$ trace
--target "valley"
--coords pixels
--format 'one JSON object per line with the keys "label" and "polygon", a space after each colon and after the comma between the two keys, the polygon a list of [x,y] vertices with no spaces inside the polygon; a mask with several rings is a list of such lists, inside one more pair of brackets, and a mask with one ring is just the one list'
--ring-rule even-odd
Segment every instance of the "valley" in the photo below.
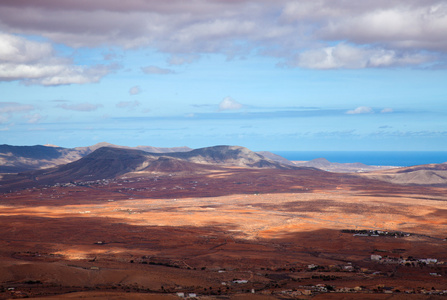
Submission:
{"label": "valley", "polygon": [[[216,299],[357,299],[424,299],[429,296],[444,298],[447,289],[446,216],[446,189],[442,187],[398,185],[347,174],[337,174],[311,169],[265,169],[230,166],[221,166],[206,170],[175,172],[136,171],[112,178],[43,185],[1,193],[0,274],[0,298],[37,297],[116,299],[175,299],[183,298]],[[366,230],[400,233],[387,235],[354,234]]]}

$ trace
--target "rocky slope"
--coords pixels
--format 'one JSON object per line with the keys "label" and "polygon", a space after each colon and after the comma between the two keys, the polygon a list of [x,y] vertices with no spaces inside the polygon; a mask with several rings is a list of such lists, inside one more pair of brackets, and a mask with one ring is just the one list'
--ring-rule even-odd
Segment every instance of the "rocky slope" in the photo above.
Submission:
{"label": "rocky slope", "polygon": [[370,178],[392,183],[403,185],[422,185],[443,186],[447,186],[447,163],[443,163],[441,164],[431,164],[414,166],[383,171],[379,172],[374,172],[363,175]]}
{"label": "rocky slope", "polygon": [[297,167],[284,165],[270,160],[245,148],[236,146],[217,146],[198,149],[187,152],[159,153],[150,153],[140,150],[109,147],[102,147],[76,161],[51,168],[23,172],[16,174],[4,174],[0,180],[0,190],[6,190],[10,188],[27,187],[39,185],[53,185],[57,183],[64,183],[105,179],[112,179],[127,173],[144,172],[156,172],[160,173],[183,172],[191,173],[224,167],[260,168],[277,169],[296,169]]}
{"label": "rocky slope", "polygon": [[115,145],[107,143],[100,143],[86,147],[66,148],[55,146],[46,145],[26,146],[22,146],[0,145],[0,173],[14,173],[53,167],[76,161],[102,147],[110,147],[128,149],[135,149],[153,153],[166,153],[175,152],[190,151],[193,149],[186,147],[164,148],[160,148],[149,146],[128,147]]}
{"label": "rocky slope", "polygon": [[163,154],[168,156],[186,160],[190,162],[204,164],[211,164],[246,167],[266,168],[287,169],[292,169],[295,167],[276,162],[250,150],[246,148],[238,146],[215,146],[213,147],[209,147],[197,149],[187,152]]}

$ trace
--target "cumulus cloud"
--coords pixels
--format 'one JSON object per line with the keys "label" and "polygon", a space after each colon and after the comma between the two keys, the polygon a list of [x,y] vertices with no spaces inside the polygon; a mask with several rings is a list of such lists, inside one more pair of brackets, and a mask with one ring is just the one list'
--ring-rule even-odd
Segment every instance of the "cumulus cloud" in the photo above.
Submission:
{"label": "cumulus cloud", "polygon": [[141,68],[144,73],[147,74],[158,74],[160,75],[173,74],[176,72],[170,69],[161,68],[156,66],[154,66],[150,65],[152,66],[143,67]]}
{"label": "cumulus cloud", "polygon": [[370,107],[365,106],[361,106],[359,107],[358,107],[353,110],[349,110],[345,113],[348,114],[369,114],[374,113],[374,110]]}
{"label": "cumulus cloud", "polygon": [[117,109],[118,108],[122,108],[133,109],[141,105],[141,103],[140,102],[135,100],[136,101],[122,101],[116,104]]}
{"label": "cumulus cloud", "polygon": [[129,94],[132,95],[136,95],[140,93],[141,91],[139,86],[134,86],[129,89]]}
{"label": "cumulus cloud", "polygon": [[97,82],[104,76],[111,72],[110,67],[102,65],[89,67],[76,65],[68,58],[57,56],[51,44],[44,42],[38,42],[29,40],[23,37],[0,32],[0,81],[19,81],[28,84],[55,85],[78,84]]}
{"label": "cumulus cloud", "polygon": [[385,44],[411,48],[415,47],[434,50],[442,49],[447,51],[447,43],[442,37],[447,27],[447,2],[440,0],[432,0],[428,1],[420,0],[404,1],[384,1],[366,0],[362,1],[322,0],[314,0],[312,1],[288,2],[283,8],[282,19],[289,23],[295,23],[304,20],[305,23],[318,25],[313,33],[322,39],[331,40],[346,40],[359,44]]}
{"label": "cumulus cloud", "polygon": [[65,104],[60,104],[55,107],[61,108],[67,110],[77,111],[84,112],[94,111],[103,106],[100,104],[83,103],[75,104],[67,104],[63,103]]}
{"label": "cumulus cloud", "polygon": [[242,108],[243,106],[243,105],[239,103],[232,98],[230,97],[225,97],[219,104],[219,111],[232,110],[238,110]]}
{"label": "cumulus cloud", "polygon": [[[29,2],[7,0],[0,3],[0,30],[29,35],[37,35],[73,47],[116,46],[126,48],[149,47],[172,55],[168,62],[173,65],[188,63],[205,53],[221,53],[229,56],[249,54],[255,52],[275,56],[293,66],[324,69],[333,68],[355,68],[417,65],[436,58],[441,63],[447,52],[447,40],[444,35],[447,30],[447,3],[443,0],[422,0],[400,1],[369,0],[357,1],[331,0],[274,1],[260,0],[225,1],[219,0],[197,0],[192,3],[176,0],[165,2],[153,0],[131,0],[124,2],[116,0],[77,1],[73,0],[59,1],[42,0]],[[35,52],[47,55],[51,47],[42,44]],[[348,59],[343,52],[352,52],[356,59]],[[315,60],[319,54],[325,62],[318,65]],[[334,41],[345,41],[340,47],[334,46]],[[80,70],[70,70],[77,74]],[[367,59],[370,54],[375,58]]]}
{"label": "cumulus cloud", "polygon": [[393,50],[389,50],[378,48],[363,48],[356,47],[343,43],[333,46],[320,49],[316,49],[305,51],[299,54],[291,64],[295,66],[314,69],[335,69],[342,68],[349,69],[372,68],[396,66],[417,65],[430,61],[432,59],[429,55],[423,54],[410,54],[398,53]]}

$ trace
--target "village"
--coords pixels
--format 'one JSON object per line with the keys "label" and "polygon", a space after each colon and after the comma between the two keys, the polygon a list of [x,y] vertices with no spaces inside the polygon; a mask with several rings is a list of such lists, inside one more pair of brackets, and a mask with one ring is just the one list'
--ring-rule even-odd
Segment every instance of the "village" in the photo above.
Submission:
{"label": "village", "polygon": [[364,230],[352,229],[344,229],[340,232],[345,233],[350,233],[354,235],[352,236],[365,237],[381,237],[379,236],[386,237],[396,237],[394,238],[403,237],[407,237],[411,236],[411,233],[408,233],[400,231],[392,231],[374,230],[370,230],[362,229]]}
{"label": "village", "polygon": [[[390,284],[377,284],[372,286],[367,282],[376,278],[386,278],[392,276],[391,273],[381,272],[366,269],[349,262],[341,265],[320,266],[313,264],[307,265],[298,265],[288,268],[247,270],[231,269],[209,269],[204,267],[199,269],[192,268],[187,265],[172,261],[146,257],[130,263],[146,265],[150,268],[171,268],[187,270],[191,272],[199,272],[210,278],[215,277],[227,278],[218,285],[210,286],[196,286],[166,285],[157,290],[149,289],[136,285],[117,284],[100,287],[104,291],[117,291],[159,294],[172,294],[180,298],[195,299],[206,298],[210,296],[224,296],[244,293],[276,296],[282,299],[294,299],[299,296],[310,297],[332,293],[365,295],[366,294],[394,294],[401,295],[410,294],[447,296],[447,290],[437,289],[431,286],[421,286],[417,288],[401,290]],[[28,297],[35,288],[53,289],[58,288],[40,281],[28,280],[23,282],[0,286],[0,293],[8,294],[14,298],[21,298]],[[98,276],[104,269],[96,264],[90,265],[81,262],[68,265],[73,268],[83,269],[91,273],[91,276]],[[62,259],[46,253],[18,253],[14,256],[20,258],[37,259],[41,260],[48,256],[54,259]],[[339,283],[348,280],[353,280],[354,278],[365,283],[354,286],[344,286]],[[77,292],[96,290],[92,287],[73,286],[72,290]],[[427,266],[439,266],[440,262],[429,258]],[[375,257],[371,256],[371,261],[376,261]],[[426,261],[427,259],[418,259],[419,262]],[[445,267],[442,272],[446,273],[447,269]],[[246,274],[243,280],[240,275]],[[239,276],[231,280],[232,276]]]}

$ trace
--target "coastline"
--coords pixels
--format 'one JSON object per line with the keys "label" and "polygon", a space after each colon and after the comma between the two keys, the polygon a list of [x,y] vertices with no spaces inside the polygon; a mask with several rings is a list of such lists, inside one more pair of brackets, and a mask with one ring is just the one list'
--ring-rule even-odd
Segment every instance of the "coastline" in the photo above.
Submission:
{"label": "coastline", "polygon": [[273,153],[281,156],[291,161],[309,161],[320,158],[324,158],[333,163],[360,163],[371,166],[399,166],[403,167],[428,164],[438,164],[447,162],[447,151],[270,151]]}

